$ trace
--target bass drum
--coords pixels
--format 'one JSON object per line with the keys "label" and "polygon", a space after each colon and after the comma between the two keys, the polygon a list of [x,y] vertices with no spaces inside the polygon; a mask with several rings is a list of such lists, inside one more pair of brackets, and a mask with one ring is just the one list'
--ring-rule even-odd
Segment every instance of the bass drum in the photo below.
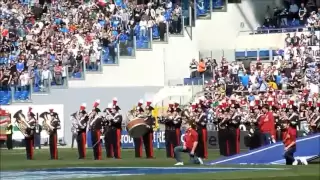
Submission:
{"label": "bass drum", "polygon": [[135,119],[131,119],[128,123],[126,127],[129,135],[133,138],[139,138],[141,137],[148,132],[149,129],[143,118],[133,118]]}

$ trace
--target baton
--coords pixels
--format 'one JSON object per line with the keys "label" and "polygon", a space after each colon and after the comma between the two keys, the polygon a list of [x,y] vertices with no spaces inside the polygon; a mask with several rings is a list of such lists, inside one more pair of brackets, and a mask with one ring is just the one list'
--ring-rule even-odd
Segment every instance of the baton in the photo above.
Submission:
{"label": "baton", "polygon": [[100,139],[91,147],[93,148],[102,140]]}

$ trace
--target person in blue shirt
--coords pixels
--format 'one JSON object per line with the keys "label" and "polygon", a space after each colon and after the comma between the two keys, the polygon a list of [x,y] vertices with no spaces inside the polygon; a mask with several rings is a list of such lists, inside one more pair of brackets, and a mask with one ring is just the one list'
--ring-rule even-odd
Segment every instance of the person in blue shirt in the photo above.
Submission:
{"label": "person in blue shirt", "polygon": [[244,75],[240,77],[241,82],[243,86],[248,87],[249,83],[249,75],[245,72],[244,71]]}
{"label": "person in blue shirt", "polygon": [[24,65],[24,61],[23,63],[20,59],[19,61],[16,65],[16,70],[20,73],[23,71],[25,66]]}

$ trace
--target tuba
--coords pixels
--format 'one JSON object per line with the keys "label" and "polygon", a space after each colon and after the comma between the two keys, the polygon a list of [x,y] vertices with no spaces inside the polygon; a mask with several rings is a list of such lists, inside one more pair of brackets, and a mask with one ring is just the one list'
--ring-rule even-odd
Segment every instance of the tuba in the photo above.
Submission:
{"label": "tuba", "polygon": [[25,116],[22,112],[22,110],[20,110],[14,114],[13,117],[15,120],[15,124],[21,132],[25,137],[29,137],[35,132],[31,130],[31,126],[29,124],[26,120]]}
{"label": "tuba", "polygon": [[50,114],[51,113],[45,112],[44,112],[38,116],[42,119],[42,125],[43,129],[47,131],[48,134],[51,134],[53,132],[54,128],[54,126],[52,126],[52,120],[53,120]]}

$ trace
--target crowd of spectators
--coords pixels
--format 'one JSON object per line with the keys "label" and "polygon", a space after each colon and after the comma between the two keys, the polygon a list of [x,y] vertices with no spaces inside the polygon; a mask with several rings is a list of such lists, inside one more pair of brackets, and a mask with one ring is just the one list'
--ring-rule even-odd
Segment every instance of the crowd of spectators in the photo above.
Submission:
{"label": "crowd of spectators", "polygon": [[303,28],[305,27],[312,31],[320,29],[320,4],[316,4],[315,0],[309,0],[305,2],[298,0],[293,0],[289,1],[283,1],[285,2],[283,7],[274,7],[273,9],[269,6],[267,6],[265,16],[265,20],[262,29],[278,28],[291,27],[299,27]]}
{"label": "crowd of spectators", "polygon": [[173,34],[180,34],[182,30],[181,8],[177,5],[173,6],[171,2],[167,1],[161,4],[138,4],[131,2],[124,3],[120,0],[113,3],[100,0],[70,1],[64,0],[45,1],[17,0],[13,1],[0,1],[0,29],[1,35],[0,44],[0,93],[2,97],[0,104],[8,104],[13,95],[15,100],[30,101],[31,88],[34,93],[48,93],[51,86],[62,87],[67,86],[67,79],[84,79],[84,71],[102,71],[102,64],[113,64],[118,62],[118,56],[134,56],[133,49],[146,49],[151,48],[150,41],[167,41],[167,30]]}
{"label": "crowd of spectators", "polygon": [[[320,131],[320,119],[319,115],[320,103],[319,89],[320,81],[320,44],[319,37],[313,31],[308,35],[303,35],[310,32],[297,33],[288,34],[285,40],[286,46],[282,49],[277,50],[277,54],[271,62],[263,63],[259,58],[255,61],[251,62],[250,66],[246,66],[241,62],[234,61],[229,63],[224,57],[219,64],[216,60],[206,59],[202,59],[197,63],[194,59],[190,64],[191,77],[204,75],[209,71],[212,79],[205,82],[204,95],[196,99],[194,103],[201,101],[205,102],[206,106],[210,107],[207,113],[209,121],[208,128],[214,130],[218,129],[218,119],[228,108],[235,107],[239,107],[237,113],[242,116],[241,123],[241,129],[248,130],[256,124],[262,108],[264,104],[268,104],[274,115],[276,128],[281,132],[282,124],[285,120],[291,120],[292,125],[298,129],[302,135],[307,135],[311,133]],[[299,118],[291,118],[294,114]],[[279,140],[281,135],[279,133]]]}

